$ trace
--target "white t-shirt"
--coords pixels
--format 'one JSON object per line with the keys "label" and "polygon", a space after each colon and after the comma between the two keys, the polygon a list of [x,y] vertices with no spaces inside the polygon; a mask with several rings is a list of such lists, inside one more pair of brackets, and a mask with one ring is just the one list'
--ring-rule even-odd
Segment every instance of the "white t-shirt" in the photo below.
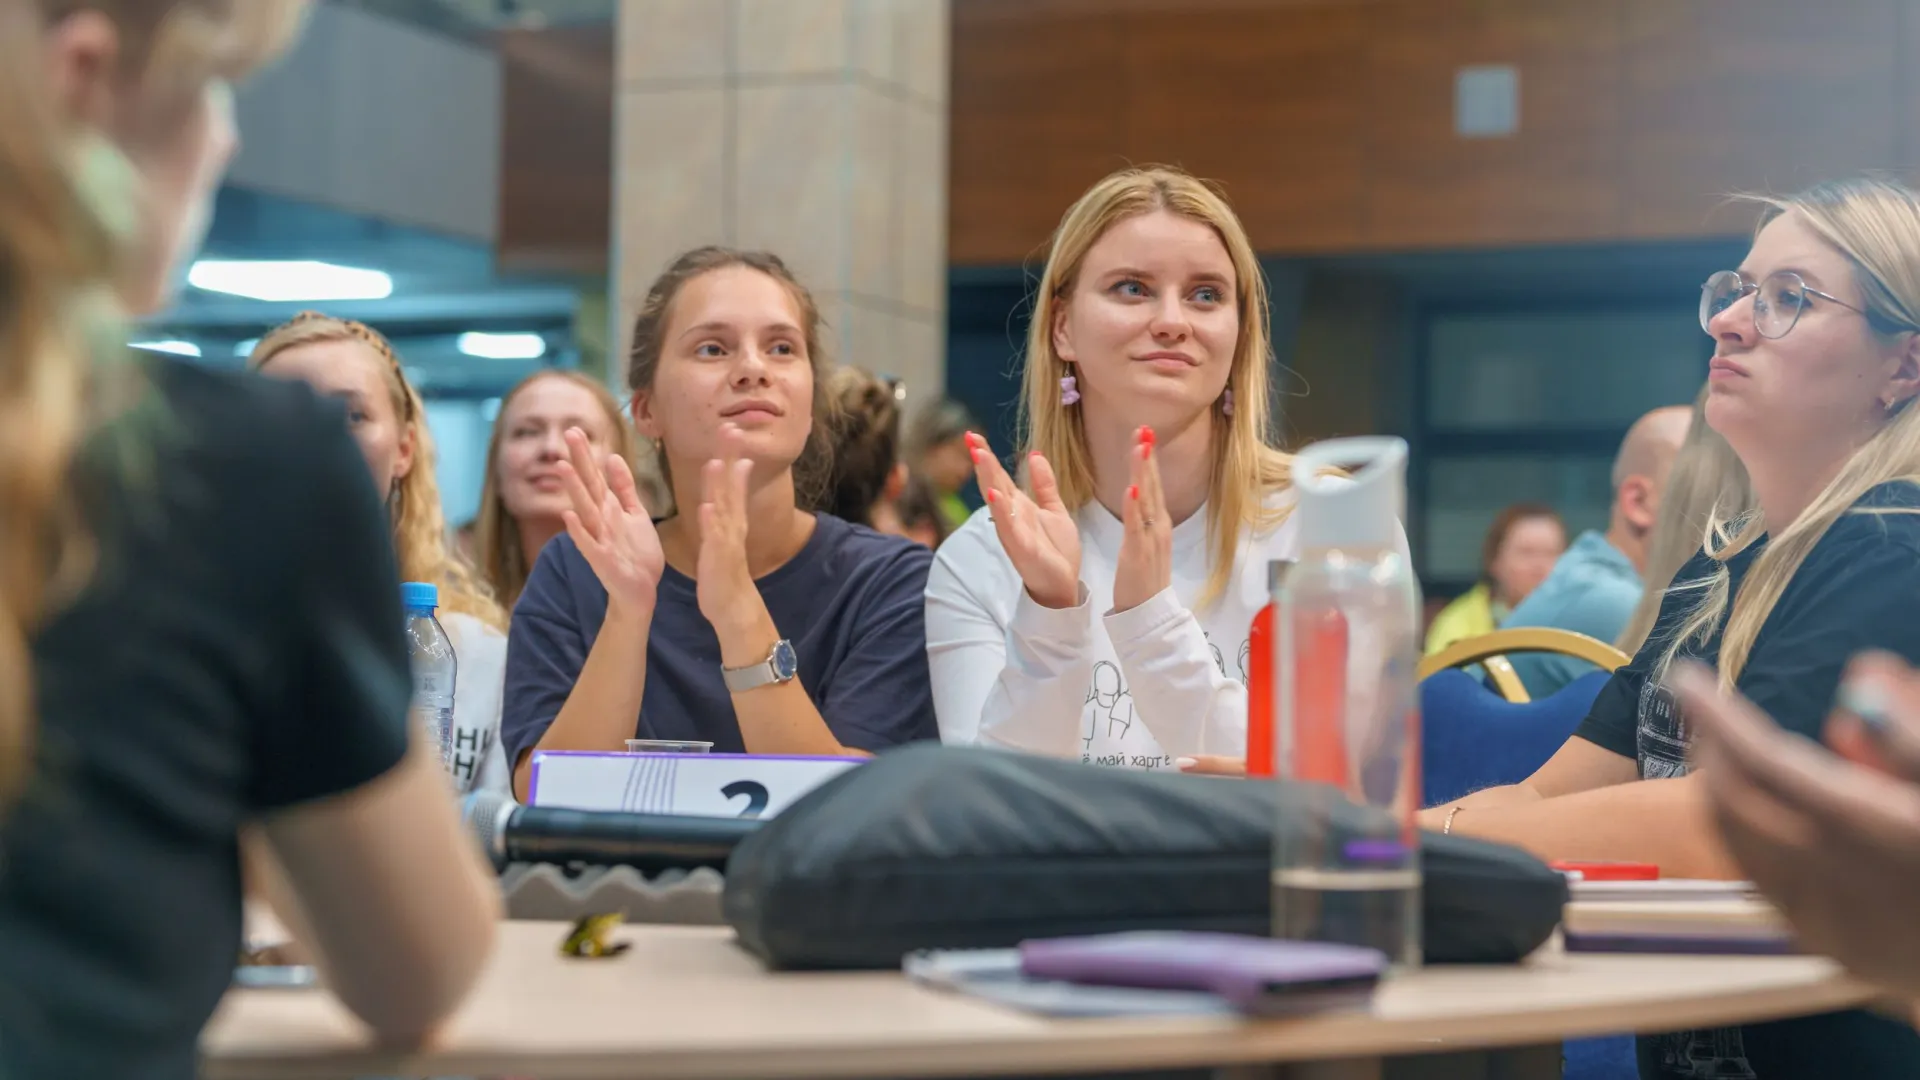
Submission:
{"label": "white t-shirt", "polygon": [[456,789],[462,793],[484,790],[511,794],[511,782],[499,736],[507,641],[504,634],[471,615],[442,611],[437,615],[454,648],[457,663],[454,708],[454,755],[451,772]]}
{"label": "white t-shirt", "polygon": [[[937,552],[927,588],[926,628],[936,709],[943,742],[995,746],[1119,767],[1172,770],[1180,756],[1245,754],[1248,639],[1252,618],[1269,602],[1268,561],[1296,558],[1299,526],[1292,515],[1264,534],[1242,529],[1228,586],[1221,598],[1197,612],[1189,607],[1205,590],[1209,567],[1205,506],[1172,530],[1171,586],[1130,610],[1113,614],[1112,584],[1123,534],[1123,522],[1095,501],[1076,514],[1082,545],[1083,604],[1054,610],[1034,602],[1001,546],[987,510],[982,509],[944,542]],[[1293,493],[1284,489],[1267,500],[1273,510],[1292,505]]]}

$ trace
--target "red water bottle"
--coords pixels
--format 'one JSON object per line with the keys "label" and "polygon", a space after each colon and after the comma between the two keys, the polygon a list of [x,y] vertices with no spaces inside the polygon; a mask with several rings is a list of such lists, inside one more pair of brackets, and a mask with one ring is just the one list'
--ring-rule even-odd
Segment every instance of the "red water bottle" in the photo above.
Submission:
{"label": "red water bottle", "polygon": [[[1279,771],[1275,730],[1276,681],[1274,676],[1277,641],[1275,634],[1277,595],[1292,560],[1276,560],[1269,562],[1269,592],[1274,598],[1254,617],[1249,636],[1246,774],[1257,778],[1279,775],[1341,785],[1347,783],[1346,753],[1340,724],[1314,725],[1292,750],[1293,768]],[[1302,617],[1296,634],[1302,661],[1297,679],[1297,708],[1305,713],[1337,718],[1343,708],[1346,672],[1346,624],[1339,612],[1321,612]]]}

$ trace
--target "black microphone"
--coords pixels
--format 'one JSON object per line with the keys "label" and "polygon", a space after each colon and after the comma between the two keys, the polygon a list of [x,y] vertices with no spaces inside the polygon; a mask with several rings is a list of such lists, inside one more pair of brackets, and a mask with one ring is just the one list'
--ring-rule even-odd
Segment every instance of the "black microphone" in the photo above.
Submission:
{"label": "black microphone", "polygon": [[647,874],[709,867],[722,871],[735,845],[758,827],[758,819],[672,815],[523,806],[500,792],[474,792],[463,799],[463,817],[498,870],[517,862],[559,864],[625,865]]}

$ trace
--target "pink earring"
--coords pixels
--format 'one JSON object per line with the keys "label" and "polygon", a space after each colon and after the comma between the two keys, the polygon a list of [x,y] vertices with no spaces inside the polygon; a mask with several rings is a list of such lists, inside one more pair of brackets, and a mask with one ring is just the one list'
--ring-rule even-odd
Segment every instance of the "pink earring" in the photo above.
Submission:
{"label": "pink earring", "polygon": [[1077,381],[1069,368],[1069,373],[1060,380],[1061,395],[1060,400],[1062,406],[1070,406],[1080,401],[1081,396],[1077,389]]}
{"label": "pink earring", "polygon": [[1233,415],[1233,393],[1230,387],[1224,390],[1221,402],[1221,409],[1222,415],[1230,417]]}

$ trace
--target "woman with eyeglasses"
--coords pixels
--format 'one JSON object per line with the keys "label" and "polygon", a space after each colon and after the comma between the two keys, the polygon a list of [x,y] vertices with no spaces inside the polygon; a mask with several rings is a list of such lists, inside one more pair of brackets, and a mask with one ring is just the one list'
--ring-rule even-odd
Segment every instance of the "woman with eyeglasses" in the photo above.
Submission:
{"label": "woman with eyeglasses", "polygon": [[[1762,198],[1763,222],[1741,267],[1712,275],[1703,288],[1699,316],[1715,345],[1703,415],[1747,470],[1755,510],[1716,512],[1702,549],[1676,575],[1639,655],[1605,686],[1575,736],[1527,781],[1426,811],[1423,825],[1523,846],[1546,858],[1651,861],[1668,877],[1743,878],[1746,873],[1712,821],[1705,778],[1690,769],[1691,732],[1666,683],[1675,666],[1694,662],[1716,670],[1720,690],[1748,698],[1787,730],[1818,741],[1844,669],[1855,654],[1873,649],[1920,661],[1920,410],[1912,405],[1920,389],[1920,194],[1888,180],[1853,180],[1820,186],[1789,198]],[[1920,1037],[1910,1028],[1865,1011],[1641,1039],[1638,1058],[1643,1077],[1691,1077],[1708,1058],[1756,1077],[1908,1077],[1920,1075]]]}

